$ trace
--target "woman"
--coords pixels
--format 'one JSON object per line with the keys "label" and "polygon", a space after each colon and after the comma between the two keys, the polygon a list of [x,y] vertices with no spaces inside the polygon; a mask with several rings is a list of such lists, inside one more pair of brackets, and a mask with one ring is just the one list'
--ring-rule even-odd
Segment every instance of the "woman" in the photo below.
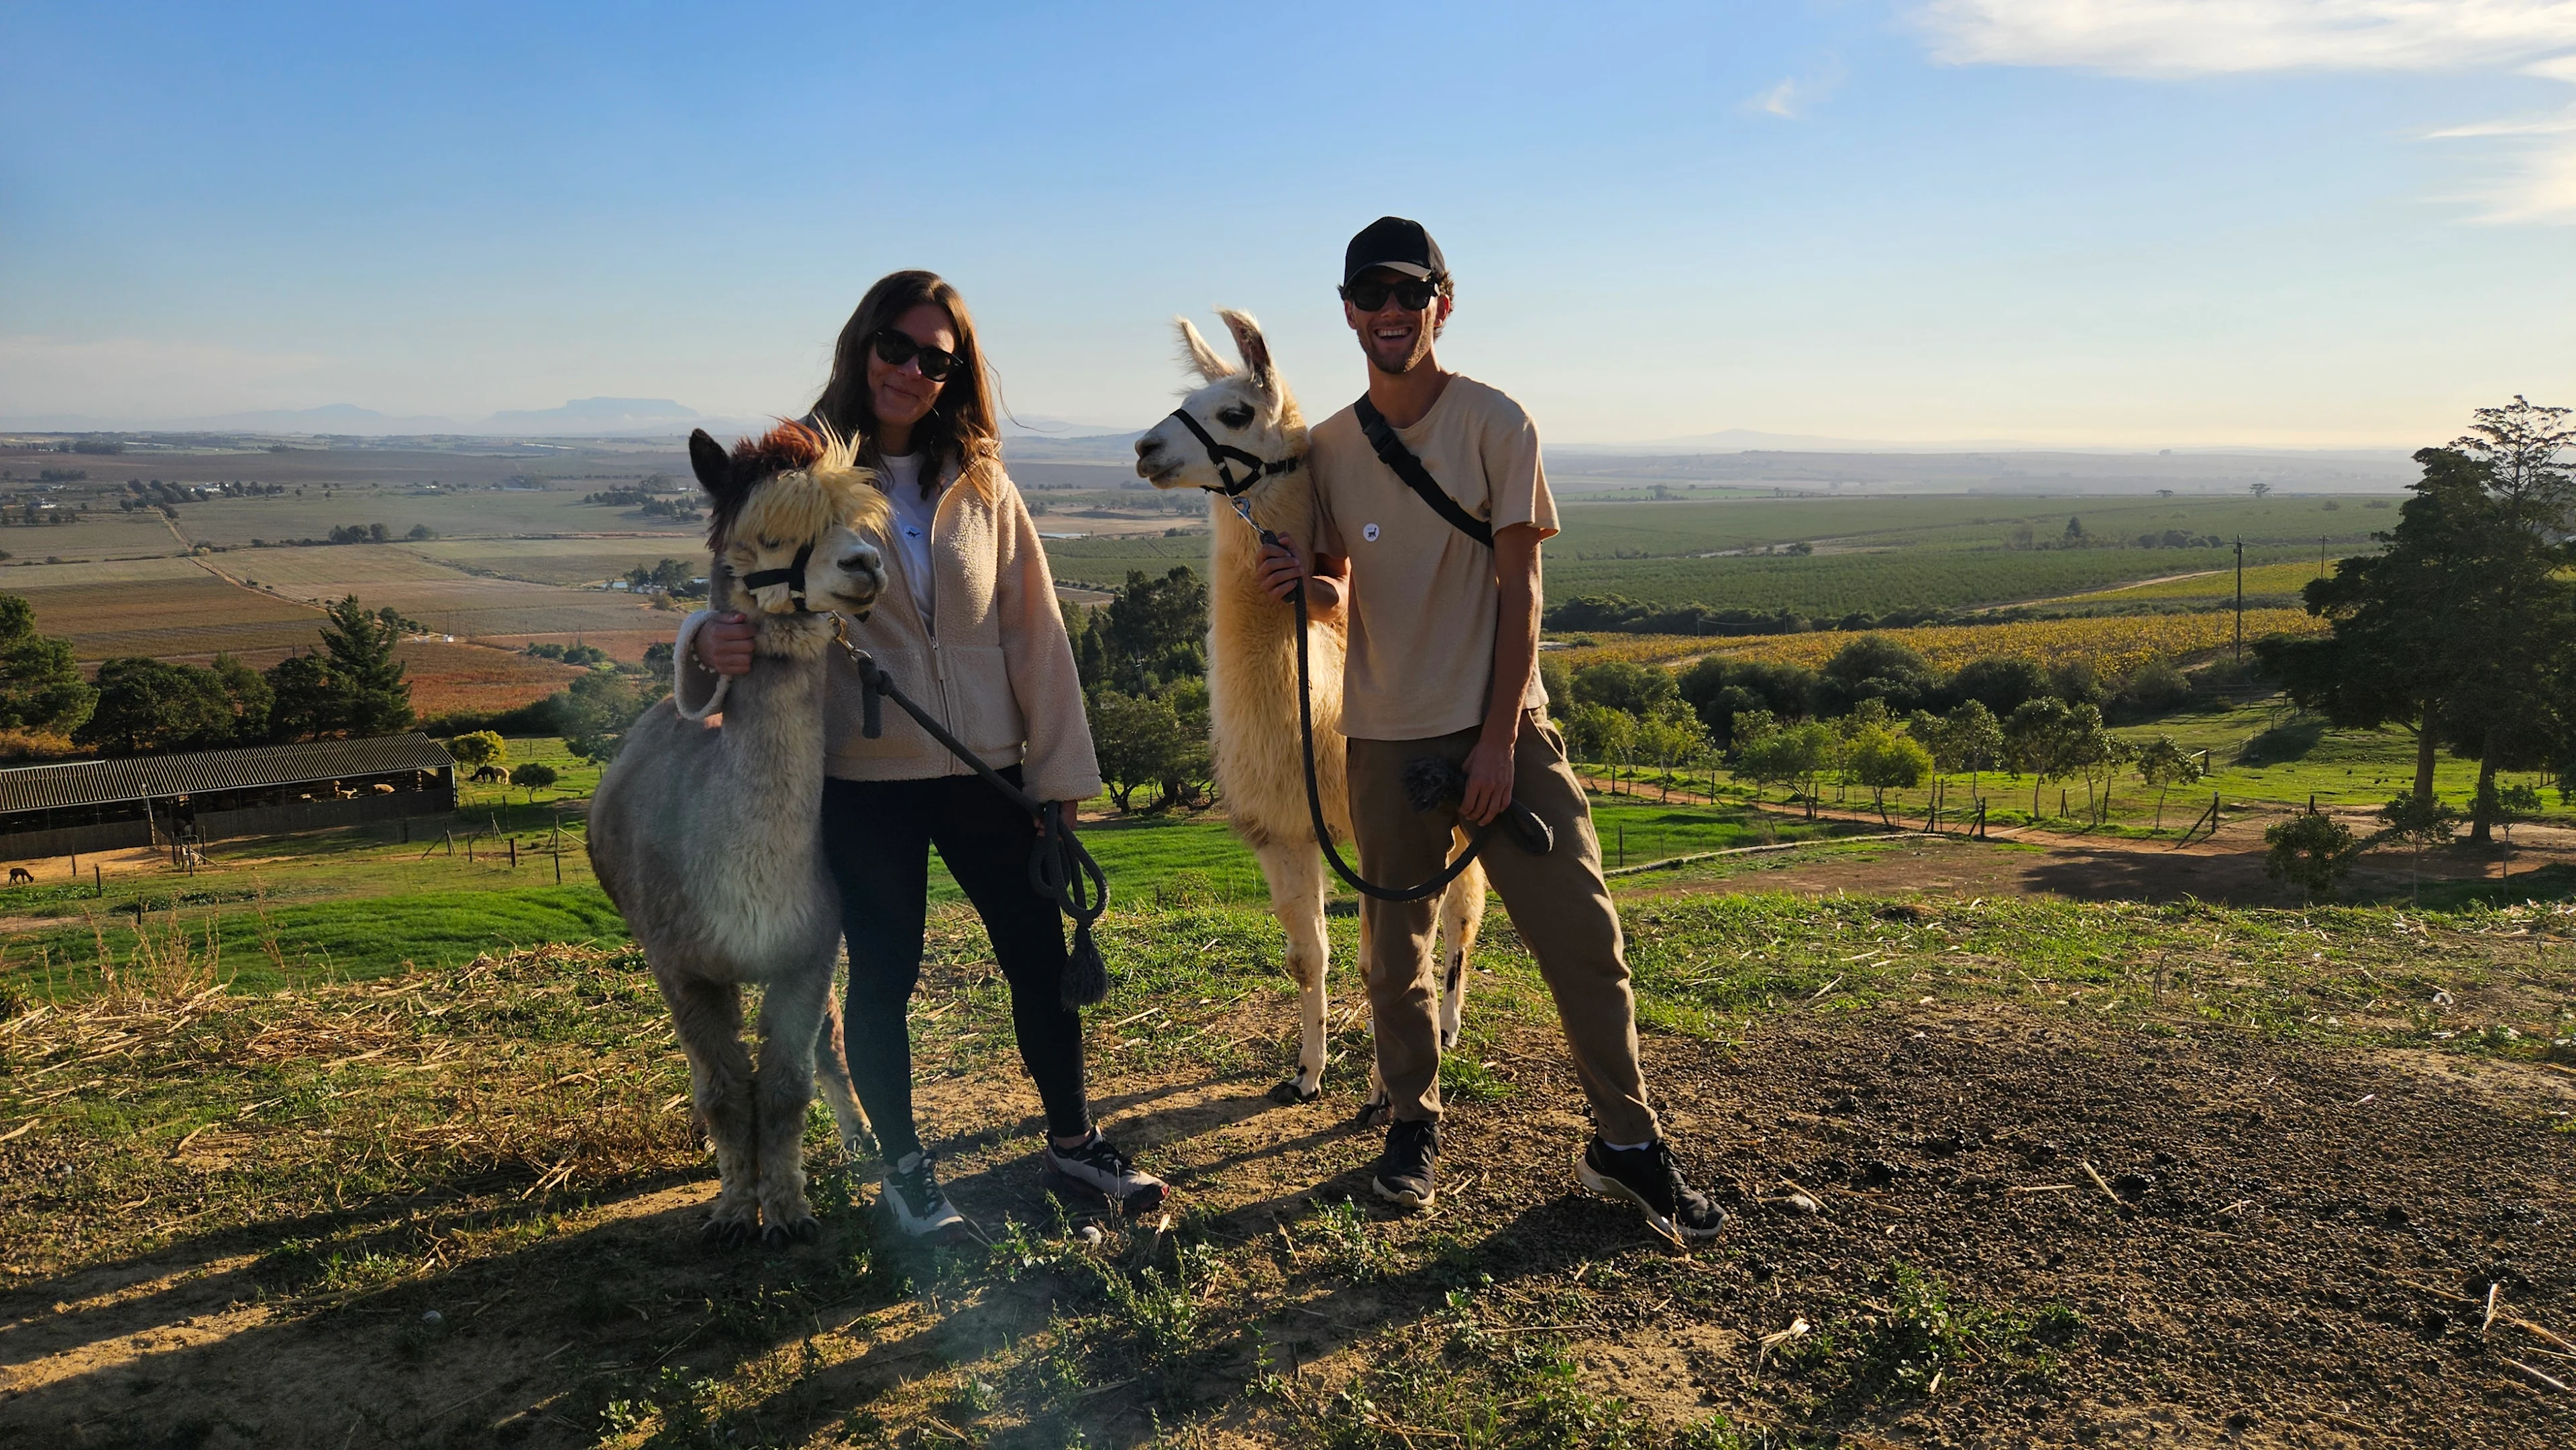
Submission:
{"label": "woman", "polygon": [[[901,581],[851,633],[904,690],[1006,777],[1038,798],[1062,801],[1065,820],[1101,787],[1074,662],[1030,512],[1001,466],[992,393],[967,307],[952,286],[929,271],[891,273],[868,290],[839,336],[831,375],[809,419],[855,440],[894,508],[893,571]],[[907,1015],[923,952],[928,850],[935,848],[980,915],[1010,989],[1019,1051],[1044,1105],[1048,1131],[1041,1176],[1048,1189],[1141,1211],[1161,1204],[1166,1185],[1136,1168],[1090,1121],[1078,1013],[1060,1001],[1066,949],[1060,908],[1028,885],[1035,824],[900,711],[886,710],[880,739],[861,736],[861,686],[846,657],[834,658],[824,810],[826,849],[839,886],[850,965],[845,1041],[853,1080],[885,1158],[884,1201],[911,1235],[937,1234],[963,1221],[940,1188],[914,1122]],[[738,615],[697,614],[680,631],[677,686],[683,701],[704,700],[717,676],[751,668],[751,627]]]}

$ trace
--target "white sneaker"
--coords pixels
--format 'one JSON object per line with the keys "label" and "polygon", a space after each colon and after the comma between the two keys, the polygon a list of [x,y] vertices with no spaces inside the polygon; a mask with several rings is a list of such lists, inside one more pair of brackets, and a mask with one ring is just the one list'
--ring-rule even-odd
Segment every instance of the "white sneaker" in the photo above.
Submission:
{"label": "white sneaker", "polygon": [[1063,1197],[1086,1198],[1114,1205],[1124,1214],[1133,1215],[1159,1208],[1169,1190],[1162,1180],[1135,1168],[1131,1161],[1095,1128],[1090,1138],[1077,1148],[1058,1150],[1049,1140],[1042,1157],[1041,1186]]}
{"label": "white sneaker", "polygon": [[918,1150],[888,1168],[881,1181],[881,1198],[905,1234],[917,1237],[937,1236],[960,1227],[965,1221],[940,1188],[934,1173],[932,1154]]}

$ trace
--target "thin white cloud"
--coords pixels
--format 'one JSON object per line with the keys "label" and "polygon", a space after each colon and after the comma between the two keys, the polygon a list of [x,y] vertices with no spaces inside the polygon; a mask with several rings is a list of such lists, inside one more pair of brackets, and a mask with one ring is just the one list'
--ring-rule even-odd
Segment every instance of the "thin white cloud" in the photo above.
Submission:
{"label": "thin white cloud", "polygon": [[1917,15],[1938,59],[1949,63],[2082,67],[2144,77],[2287,70],[2432,71],[2490,69],[2542,61],[2576,49],[2576,0],[1930,0]]}
{"label": "thin white cloud", "polygon": [[2576,106],[2554,116],[2517,120],[2499,120],[2445,128],[2427,133],[2427,139],[2453,139],[2545,135],[2576,133]]}
{"label": "thin white cloud", "polygon": [[1796,119],[1800,113],[1798,109],[1801,101],[1800,89],[1795,78],[1786,78],[1767,91],[1751,99],[1748,103],[1752,109],[1786,119]]}
{"label": "thin white cloud", "polygon": [[[2508,72],[2576,83],[2576,0],[1926,0],[1915,16],[1935,59],[1952,64],[2082,68],[2149,79],[2285,71]],[[2508,161],[2491,185],[2464,198],[2480,208],[2475,220],[2493,223],[2576,223],[2576,138],[2576,113],[2573,109],[2559,116],[2474,122],[2430,132],[2426,139],[2480,139],[2509,146]]]}

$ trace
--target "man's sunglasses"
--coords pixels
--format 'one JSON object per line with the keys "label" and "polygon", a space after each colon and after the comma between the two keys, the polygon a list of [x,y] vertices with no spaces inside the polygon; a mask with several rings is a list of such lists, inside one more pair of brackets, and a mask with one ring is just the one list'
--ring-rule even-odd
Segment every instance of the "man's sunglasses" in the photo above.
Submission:
{"label": "man's sunglasses", "polygon": [[959,355],[934,347],[925,346],[898,329],[888,328],[873,335],[872,344],[877,358],[890,366],[898,367],[918,357],[921,376],[935,382],[944,382],[963,361]]}
{"label": "man's sunglasses", "polygon": [[1364,313],[1383,309],[1391,295],[1406,311],[1420,311],[1430,306],[1439,289],[1435,282],[1406,280],[1397,282],[1363,281],[1352,283],[1339,289],[1344,300]]}

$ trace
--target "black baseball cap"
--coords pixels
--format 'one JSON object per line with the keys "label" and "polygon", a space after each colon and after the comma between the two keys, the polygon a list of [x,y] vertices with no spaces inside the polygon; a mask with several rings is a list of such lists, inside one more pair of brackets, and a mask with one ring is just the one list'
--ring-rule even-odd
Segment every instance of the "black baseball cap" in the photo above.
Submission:
{"label": "black baseball cap", "polygon": [[1382,267],[1412,278],[1425,280],[1446,274],[1445,260],[1436,242],[1418,221],[1385,215],[1355,235],[1346,248],[1343,286],[1347,286],[1370,268]]}

